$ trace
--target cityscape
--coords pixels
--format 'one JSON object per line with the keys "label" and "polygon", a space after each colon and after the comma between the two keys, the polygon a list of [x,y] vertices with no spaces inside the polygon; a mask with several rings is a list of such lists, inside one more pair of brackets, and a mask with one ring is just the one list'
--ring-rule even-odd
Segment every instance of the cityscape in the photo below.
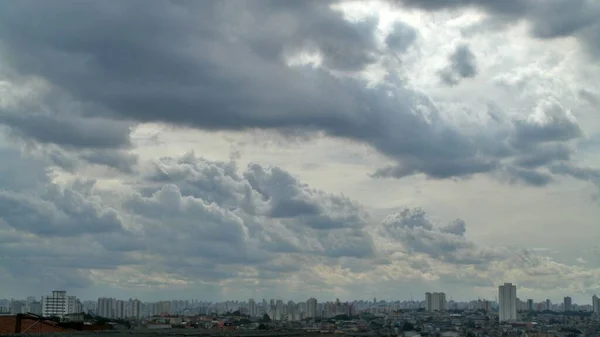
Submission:
{"label": "cityscape", "polygon": [[0,0],[0,336],[88,337],[600,337],[600,0]]}
{"label": "cityscape", "polygon": [[144,302],[137,299],[121,299],[102,297],[95,300],[82,300],[63,290],[54,290],[51,294],[38,298],[31,296],[24,300],[12,299],[0,299],[0,322],[5,318],[23,314],[48,319],[71,326],[74,322],[84,323],[91,328],[97,321],[112,322],[111,329],[154,329],[193,328],[205,331],[218,331],[236,329],[243,331],[277,329],[277,331],[298,332],[340,333],[350,335],[374,333],[387,335],[401,333],[406,336],[520,336],[534,336],[538,333],[548,336],[597,336],[600,332],[600,298],[594,294],[590,303],[574,303],[568,295],[560,302],[554,303],[548,299],[541,301],[517,298],[517,286],[511,283],[504,283],[498,287],[497,300],[480,299],[464,302],[449,300],[444,292],[426,292],[422,300],[359,300],[343,302],[338,299],[334,301],[320,301],[316,298],[310,298],[303,302],[286,301],[282,299],[249,299],[245,301],[210,302],[194,299],[151,302]]}

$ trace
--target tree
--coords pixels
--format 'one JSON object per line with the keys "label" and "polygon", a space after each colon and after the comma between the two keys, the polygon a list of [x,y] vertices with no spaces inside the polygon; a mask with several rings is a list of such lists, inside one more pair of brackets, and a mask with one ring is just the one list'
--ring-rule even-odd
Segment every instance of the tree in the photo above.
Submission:
{"label": "tree", "polygon": [[412,324],[409,322],[405,322],[402,327],[402,331],[413,331],[415,330],[413,324]]}
{"label": "tree", "polygon": [[250,324],[253,322],[251,321],[250,320],[246,318],[243,318],[239,320],[240,324]]}
{"label": "tree", "polygon": [[265,313],[262,318],[261,321],[263,323],[267,323],[271,321],[271,320],[270,316],[266,313]]}
{"label": "tree", "polygon": [[334,318],[334,320],[338,320],[345,321],[351,320],[351,317],[345,314],[339,314],[341,315],[336,315]]}

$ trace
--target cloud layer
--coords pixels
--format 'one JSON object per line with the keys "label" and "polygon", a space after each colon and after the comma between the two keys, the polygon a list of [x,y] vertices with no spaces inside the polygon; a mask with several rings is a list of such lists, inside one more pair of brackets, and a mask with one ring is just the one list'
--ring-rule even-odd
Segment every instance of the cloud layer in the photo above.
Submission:
{"label": "cloud layer", "polygon": [[[242,3],[230,1],[185,3],[157,1],[47,2],[20,1],[0,3],[0,161],[0,227],[0,253],[8,281],[22,292],[39,289],[31,270],[40,270],[51,287],[90,289],[89,295],[108,288],[143,293],[148,285],[176,293],[201,290],[215,298],[247,296],[252,290],[309,293],[371,296],[374,288],[392,292],[400,279],[424,291],[427,285],[444,285],[466,298],[479,289],[491,289],[499,280],[518,281],[532,293],[536,276],[554,272],[570,278],[544,278],[541,288],[587,295],[599,289],[597,257],[588,271],[573,262],[590,256],[573,251],[566,256],[537,256],[527,247],[515,247],[510,241],[488,246],[470,238],[471,228],[482,237],[481,224],[458,219],[439,225],[437,211],[415,207],[406,189],[391,197],[395,210],[384,216],[357,201],[368,197],[329,192],[321,185],[308,184],[299,177],[319,176],[324,185],[334,180],[372,192],[364,186],[405,186],[417,182],[438,187],[455,180],[454,198],[477,201],[482,195],[468,195],[467,184],[498,184],[517,195],[532,188],[566,192],[572,186],[600,186],[599,162],[581,144],[592,144],[600,128],[593,118],[599,89],[584,83],[588,69],[596,70],[600,9],[593,1],[553,0],[545,7],[535,1],[485,1],[401,0],[372,5],[327,1],[288,2],[263,0]],[[344,144],[334,153],[316,147],[295,161],[304,165],[274,165],[293,139],[304,145],[321,138]],[[190,150],[199,145],[209,152],[227,134],[241,138],[233,147],[252,148],[257,159],[241,160],[239,154],[228,160]],[[249,140],[256,131],[264,138],[278,136],[287,140],[272,155]],[[160,130],[149,146],[136,137],[136,131],[152,125]],[[535,42],[548,48],[535,61],[518,59]],[[582,47],[565,56],[549,45],[575,41]],[[371,153],[376,160],[343,157],[349,148]],[[209,139],[186,145],[183,134]],[[509,31],[517,42],[498,49]],[[328,160],[308,162],[319,152]],[[447,29],[432,33],[437,24]],[[411,15],[423,15],[424,24]],[[517,35],[522,24],[527,34]],[[397,13],[391,20],[383,12]],[[537,215],[538,210],[522,210]]]}

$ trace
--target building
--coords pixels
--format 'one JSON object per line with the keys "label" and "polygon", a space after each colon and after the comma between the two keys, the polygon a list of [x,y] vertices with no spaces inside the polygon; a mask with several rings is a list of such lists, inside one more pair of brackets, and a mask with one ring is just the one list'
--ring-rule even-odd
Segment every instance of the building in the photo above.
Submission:
{"label": "building", "polygon": [[15,300],[11,300],[10,305],[10,313],[13,314],[25,313],[27,309],[27,307],[25,303],[21,301]]}
{"label": "building", "polygon": [[598,296],[594,295],[592,298],[592,304],[593,314],[597,316],[600,316],[600,299]]}
{"label": "building", "polygon": [[249,299],[248,304],[248,313],[250,317],[257,317],[258,315],[258,311],[256,303],[254,299]]}
{"label": "building", "polygon": [[445,311],[446,309],[446,300],[445,293],[441,292],[436,292],[432,293],[428,292],[426,294],[426,310],[431,312],[436,311]]}
{"label": "building", "polygon": [[130,299],[129,301],[128,310],[128,314],[127,316],[131,318],[136,318],[138,319],[142,317],[141,303],[142,302],[137,299]]}
{"label": "building", "polygon": [[535,308],[533,299],[528,299],[527,302],[527,310],[530,311],[534,311]]}
{"label": "building", "polygon": [[38,316],[27,314],[19,314],[15,315],[0,316],[0,335],[3,335],[19,333],[60,333],[73,331],[70,329],[59,326],[56,322],[44,320]]}
{"label": "building", "polygon": [[42,303],[37,301],[33,301],[28,304],[29,308],[29,312],[36,315],[42,315]]}
{"label": "building", "polygon": [[83,307],[79,299],[75,296],[67,296],[67,313],[70,314],[79,313],[83,312]]}
{"label": "building", "polygon": [[563,305],[563,309],[565,312],[572,311],[572,301],[571,297],[564,297]]}
{"label": "building", "polygon": [[125,306],[125,302],[122,300],[116,300],[115,303],[115,318],[117,318],[122,319],[126,317]]}
{"label": "building", "polygon": [[318,304],[317,306],[317,301],[315,298],[311,298],[307,300],[307,306],[306,317],[309,318],[314,318],[318,316],[317,313],[318,309],[317,311]]}
{"label": "building", "polygon": [[101,297],[103,298],[98,298],[97,311],[97,315],[101,317],[108,318],[114,318],[114,307],[116,306],[115,301],[115,299]]}
{"label": "building", "polygon": [[517,320],[517,311],[516,290],[516,286],[511,283],[504,283],[504,285],[499,286],[499,321],[502,322],[509,321],[513,321]]}
{"label": "building", "polygon": [[68,300],[67,296],[66,291],[60,291],[56,290],[52,292],[52,295],[42,297],[42,316],[47,317],[56,316],[61,317],[68,313]]}

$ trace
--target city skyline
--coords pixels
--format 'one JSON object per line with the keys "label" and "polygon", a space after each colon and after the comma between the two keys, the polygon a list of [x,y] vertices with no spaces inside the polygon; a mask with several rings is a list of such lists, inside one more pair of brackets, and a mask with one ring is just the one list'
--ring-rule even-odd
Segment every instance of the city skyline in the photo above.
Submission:
{"label": "city skyline", "polygon": [[517,285],[520,300],[585,303],[600,290],[600,122],[598,118],[600,65],[600,1],[553,0],[547,5],[535,0],[491,0],[272,1],[218,1],[102,0],[72,4],[62,0],[0,2],[0,298],[50,295],[52,290],[64,289],[78,298],[138,298],[147,301],[194,298],[213,300],[263,298],[308,299],[422,299],[430,291],[433,309],[443,292],[447,300],[495,299],[505,281]]}
{"label": "city skyline", "polygon": [[[441,292],[426,292],[421,300],[412,296],[410,299],[361,299],[357,298],[351,299],[340,299],[339,297],[333,298],[323,299],[319,302],[319,298],[311,297],[304,300],[297,300],[281,297],[263,297],[240,299],[235,299],[213,300],[198,298],[146,300],[135,297],[129,297],[128,299],[111,296],[101,296],[96,299],[82,298],[73,295],[69,291],[69,297],[66,290],[53,290],[52,295],[38,296],[27,296],[25,301],[23,297],[11,297],[11,299],[17,301],[36,302],[41,298],[40,302],[49,297],[53,298],[58,297],[66,299],[73,304],[75,301],[84,302],[92,302],[106,300],[115,300],[123,302],[127,301],[137,301],[145,303],[172,302],[180,302],[187,301],[192,302],[215,303],[231,303],[236,302],[249,304],[251,300],[260,301],[268,300],[272,301],[295,302],[299,303],[312,301],[313,300],[319,303],[331,302],[351,303],[356,302],[377,304],[382,303],[412,303],[419,304],[420,307],[428,311],[443,311],[447,309],[447,304],[451,302],[464,304],[480,301],[497,304],[501,308],[501,300],[505,292],[509,303],[516,300],[515,304],[508,304],[518,310],[534,310],[534,307],[530,307],[529,302],[536,304],[543,304],[550,303],[553,307],[570,308],[574,306],[582,306],[589,307],[594,311],[600,311],[600,301],[597,295],[593,295],[589,304],[585,299],[582,303],[574,302],[570,296],[564,297],[562,301],[554,301],[548,298],[540,299],[521,298],[516,295],[516,285],[509,283],[504,283],[498,287],[498,294],[494,299],[490,298],[483,298],[460,300],[456,300],[451,297],[447,298],[445,293]],[[0,301],[8,301],[9,299],[4,299],[0,298]]]}
{"label": "city skyline", "polygon": [[228,314],[247,315],[252,318],[259,318],[265,315],[276,321],[295,321],[318,318],[331,318],[339,315],[354,316],[360,312],[383,313],[391,313],[401,311],[447,312],[460,311],[477,311],[482,310],[487,313],[497,312],[499,322],[517,322],[524,312],[589,312],[595,317],[600,317],[600,301],[597,296],[592,296],[592,304],[573,304],[569,297],[564,297],[564,303],[553,303],[549,300],[535,303],[530,299],[522,300],[517,297],[516,286],[508,283],[499,286],[498,302],[478,299],[465,302],[448,300],[443,292],[426,292],[424,301],[403,301],[367,300],[341,301],[340,299],[320,301],[314,297],[298,302],[279,299],[250,299],[238,301],[211,302],[196,299],[147,302],[136,299],[120,299],[104,297],[98,298],[97,301],[80,299],[63,290],[53,290],[51,295],[43,296],[40,301],[31,295],[25,300],[14,300],[0,299],[0,315],[30,313],[47,317],[65,317],[76,314],[83,313],[96,317],[123,319],[139,319],[155,316]]}

